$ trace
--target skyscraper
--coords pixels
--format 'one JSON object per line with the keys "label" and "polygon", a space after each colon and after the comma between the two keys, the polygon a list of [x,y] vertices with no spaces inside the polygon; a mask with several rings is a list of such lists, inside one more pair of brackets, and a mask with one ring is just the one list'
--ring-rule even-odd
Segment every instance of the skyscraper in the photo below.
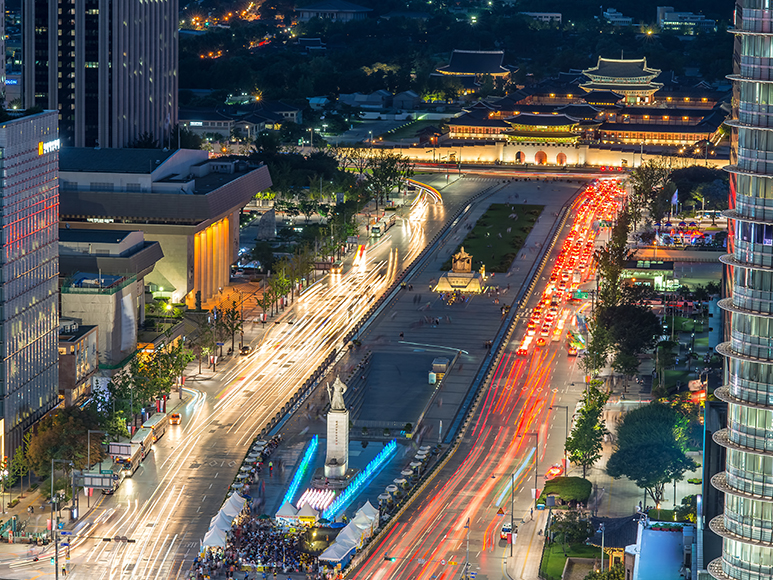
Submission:
{"label": "skyscraper", "polygon": [[23,432],[58,403],[58,186],[58,152],[57,119],[54,110],[0,122],[0,253],[0,447],[6,456],[21,443]]}
{"label": "skyscraper", "polygon": [[708,571],[716,579],[759,580],[773,578],[773,18],[769,0],[736,0],[734,67],[733,119],[727,123],[733,128],[731,158],[729,167],[730,180],[728,240],[730,253],[720,259],[726,266],[730,297],[719,301],[729,323],[729,341],[718,345],[717,351],[726,357],[725,385],[715,391],[716,397],[728,403],[727,427],[714,433],[713,439],[726,450],[725,470],[711,477],[712,486],[724,493],[724,514],[709,521],[710,528],[723,539],[722,557],[709,563]]}
{"label": "skyscraper", "polygon": [[170,130],[177,123],[178,59],[178,0],[23,0],[23,99],[25,108],[35,106],[59,111],[59,128],[63,146],[120,148],[126,146],[144,133],[150,133],[162,143],[168,139]]}

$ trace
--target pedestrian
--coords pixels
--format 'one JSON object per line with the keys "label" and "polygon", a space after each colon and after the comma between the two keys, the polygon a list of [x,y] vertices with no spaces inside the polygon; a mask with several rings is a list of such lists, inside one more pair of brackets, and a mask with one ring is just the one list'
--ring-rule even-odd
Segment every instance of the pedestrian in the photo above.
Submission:
{"label": "pedestrian", "polygon": [[530,508],[530,515],[532,521],[533,519],[533,508]]}
{"label": "pedestrian", "polygon": [[62,568],[62,576],[65,577],[67,576],[67,570],[66,565],[63,565]]}

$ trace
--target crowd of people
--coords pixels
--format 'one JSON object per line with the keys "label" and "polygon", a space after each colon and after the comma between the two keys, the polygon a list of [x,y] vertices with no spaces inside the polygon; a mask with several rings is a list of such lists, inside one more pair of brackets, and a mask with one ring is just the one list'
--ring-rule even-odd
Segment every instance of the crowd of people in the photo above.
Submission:
{"label": "crowd of people", "polygon": [[265,519],[255,518],[246,512],[238,517],[229,535],[225,549],[217,548],[208,548],[201,557],[195,560],[192,578],[203,580],[220,577],[253,580],[264,578],[289,578],[288,574],[305,574],[308,580],[322,580],[323,576],[319,572],[319,565],[316,557],[301,551],[303,528],[288,530],[276,524],[273,519]]}

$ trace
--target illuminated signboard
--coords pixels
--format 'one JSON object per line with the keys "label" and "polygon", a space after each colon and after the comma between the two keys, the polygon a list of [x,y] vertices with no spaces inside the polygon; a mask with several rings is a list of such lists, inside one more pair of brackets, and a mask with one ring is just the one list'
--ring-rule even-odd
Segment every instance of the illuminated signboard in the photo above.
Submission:
{"label": "illuminated signboard", "polygon": [[7,78],[5,82],[6,85],[18,85],[18,79],[13,79]]}
{"label": "illuminated signboard", "polygon": [[190,126],[203,126],[203,122],[197,121],[191,121],[190,124]]}
{"label": "illuminated signboard", "polygon": [[46,142],[39,142],[38,149],[39,156],[56,151],[60,149],[60,139],[50,141]]}

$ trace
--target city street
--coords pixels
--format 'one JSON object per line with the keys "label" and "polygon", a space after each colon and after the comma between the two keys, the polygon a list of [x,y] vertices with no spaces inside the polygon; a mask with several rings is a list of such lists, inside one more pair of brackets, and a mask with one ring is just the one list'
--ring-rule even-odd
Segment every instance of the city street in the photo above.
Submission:
{"label": "city street", "polygon": [[[412,215],[404,215],[402,223],[368,245],[366,258],[340,276],[326,277],[313,286],[285,312],[279,324],[268,325],[265,334],[259,325],[247,325],[244,342],[253,342],[253,353],[245,357],[238,357],[221,366],[218,374],[186,383],[194,389],[194,395],[182,410],[182,425],[171,426],[135,474],[112,497],[100,496],[96,507],[83,518],[78,536],[70,545],[71,560],[65,562],[72,578],[176,578],[189,568],[212,517],[217,512],[243,458],[248,445],[329,352],[341,346],[341,339],[401,270],[416,255],[466,199],[495,182],[487,180],[460,180],[443,189],[444,205],[417,204]],[[38,563],[27,557],[4,562],[2,575],[8,578],[53,577],[54,571],[48,562],[49,548]],[[122,536],[134,542],[103,542],[102,538]],[[429,178],[441,188],[445,180],[434,176]],[[198,364],[191,364],[188,371],[195,374]]]}
{"label": "city street", "polygon": [[[533,508],[535,487],[539,490],[544,485],[546,469],[561,464],[566,426],[584,389],[584,374],[577,364],[578,358],[567,356],[566,340],[543,340],[535,345],[527,322],[548,315],[534,311],[556,285],[553,276],[563,270],[559,263],[563,237],[556,246],[541,279],[521,317],[520,323],[507,347],[460,446],[430,485],[398,520],[367,561],[351,577],[362,580],[451,578],[460,576],[466,561],[478,579],[503,578],[510,548],[500,536],[503,524],[512,520],[519,529],[521,540],[515,540],[521,558],[512,558],[507,566],[508,573],[517,578],[535,578],[542,542],[534,542],[535,530],[544,520]],[[564,247],[570,247],[591,230],[593,224],[607,209],[597,203],[591,215],[575,213],[572,232],[573,238]],[[558,320],[571,321],[577,310],[587,308],[589,303],[565,302]],[[511,509],[511,482],[516,485]],[[563,256],[575,254],[564,250]]]}

